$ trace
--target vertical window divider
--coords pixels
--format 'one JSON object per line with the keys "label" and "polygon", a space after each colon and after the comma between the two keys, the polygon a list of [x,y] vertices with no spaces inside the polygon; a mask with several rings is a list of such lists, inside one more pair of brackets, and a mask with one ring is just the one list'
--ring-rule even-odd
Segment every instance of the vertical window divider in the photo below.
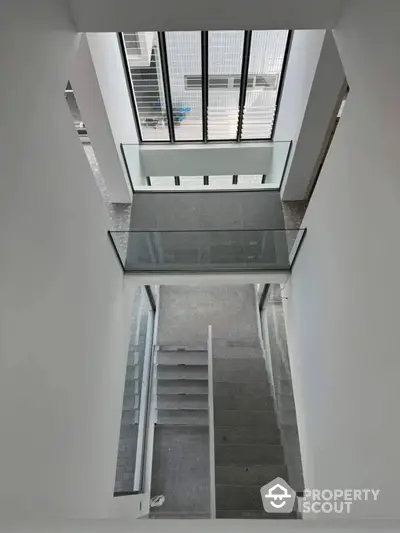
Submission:
{"label": "vertical window divider", "polygon": [[266,176],[265,174],[263,175],[262,176],[261,184],[265,184],[266,182]]}
{"label": "vertical window divider", "polygon": [[174,176],[175,184],[175,186],[180,186],[180,177],[178,176]]}
{"label": "vertical window divider", "polygon": [[151,180],[149,176],[146,176],[146,182],[147,186],[151,186]]}
{"label": "vertical window divider", "polygon": [[165,32],[158,32],[159,47],[160,53],[161,68],[162,72],[166,106],[167,117],[169,133],[171,142],[175,142],[175,136],[173,114],[173,107],[172,105],[169,75],[167,53],[165,36]]}
{"label": "vertical window divider", "polygon": [[209,184],[209,176],[204,176],[204,186],[208,186]]}
{"label": "vertical window divider", "polygon": [[244,37],[243,53],[242,66],[241,78],[239,98],[239,108],[238,123],[237,136],[236,140],[239,141],[241,140],[244,110],[246,97],[248,76],[250,56],[251,42],[251,38],[252,32],[246,29]]}
{"label": "vertical window divider", "polygon": [[233,185],[237,185],[238,183],[238,175],[233,175],[232,185],[233,183]]}
{"label": "vertical window divider", "polygon": [[208,31],[201,31],[201,52],[202,74],[202,115],[203,137],[203,142],[208,142]]}

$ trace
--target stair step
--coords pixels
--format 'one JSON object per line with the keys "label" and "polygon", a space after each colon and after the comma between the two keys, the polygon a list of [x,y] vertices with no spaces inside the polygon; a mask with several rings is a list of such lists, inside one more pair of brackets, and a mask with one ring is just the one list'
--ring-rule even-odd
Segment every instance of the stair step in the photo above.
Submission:
{"label": "stair step", "polygon": [[201,343],[197,344],[194,344],[190,346],[188,345],[170,345],[166,344],[162,345],[157,345],[156,347],[159,352],[194,352],[192,351],[201,352],[208,352],[207,344],[206,343],[200,344]]}
{"label": "stair step", "polygon": [[208,395],[202,394],[199,395],[195,394],[157,394],[157,408],[162,410],[179,409],[208,409]]}
{"label": "stair step", "polygon": [[213,358],[218,359],[240,359],[259,358],[263,357],[262,349],[258,346],[250,347],[224,346],[219,346],[218,343],[213,343]]}
{"label": "stair step", "polygon": [[208,382],[204,380],[177,380],[169,379],[165,380],[158,377],[157,386],[157,390],[158,394],[199,394],[208,395]]}
{"label": "stair step", "polygon": [[227,510],[253,510],[264,511],[262,501],[260,490],[261,487],[255,485],[237,486],[216,484],[215,490],[216,498],[216,507],[218,511]]}
{"label": "stair step", "polygon": [[257,410],[252,411],[219,409],[218,406],[215,406],[215,427],[221,426],[264,426],[268,428],[268,430],[275,430],[277,427],[277,420],[275,412],[271,410]]}
{"label": "stair step", "polygon": [[277,427],[272,430],[265,426],[246,426],[242,427],[238,426],[222,426],[220,425],[215,427],[215,444],[230,444],[239,445],[244,444],[248,445],[261,444],[267,445],[268,444],[281,444],[281,437],[279,429]]}
{"label": "stair step", "polygon": [[274,410],[274,400],[270,393],[268,382],[244,383],[214,382],[214,405],[222,409],[258,410]]}
{"label": "stair step", "polygon": [[236,465],[217,465],[215,471],[215,475],[216,483],[223,485],[256,485],[260,487],[268,483],[277,477],[280,477],[288,482],[288,474],[286,466],[284,464],[274,465],[261,464],[261,465],[242,466]]}
{"label": "stair step", "polygon": [[175,380],[179,379],[190,380],[192,379],[197,380],[208,380],[208,370],[207,366],[200,366],[196,365],[190,366],[163,365],[162,365],[158,365],[157,370],[157,377],[161,379],[170,379]]}
{"label": "stair step", "polygon": [[165,352],[158,352],[157,360],[158,364],[169,365],[208,365],[208,356],[207,352],[194,351],[192,352],[180,352],[182,351],[173,352],[169,351]]}
{"label": "stair step", "polygon": [[263,510],[216,510],[216,518],[223,519],[268,519],[272,520],[277,519],[297,519],[298,517],[296,511],[288,514],[274,513],[267,513]]}
{"label": "stair step", "polygon": [[184,520],[193,519],[210,519],[210,513],[197,513],[173,512],[167,513],[169,512],[163,512],[162,510],[158,511],[158,508],[151,508],[149,518],[152,519],[186,519]]}
{"label": "stair step", "polygon": [[173,410],[163,410],[157,409],[157,424],[174,425],[183,425],[208,426],[208,410],[193,410],[189,409]]}
{"label": "stair step", "polygon": [[284,455],[282,445],[229,445],[215,445],[215,461],[216,465],[241,465],[245,466],[263,464],[284,464]]}
{"label": "stair step", "polygon": [[215,359],[213,362],[213,377],[215,382],[222,381],[220,382],[242,383],[246,382],[248,383],[261,382],[268,383],[265,361],[263,358],[251,358],[247,359]]}

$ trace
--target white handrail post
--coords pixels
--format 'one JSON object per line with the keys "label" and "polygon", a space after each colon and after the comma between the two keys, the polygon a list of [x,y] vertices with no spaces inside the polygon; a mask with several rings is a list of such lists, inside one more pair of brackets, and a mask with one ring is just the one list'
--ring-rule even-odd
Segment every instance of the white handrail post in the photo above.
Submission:
{"label": "white handrail post", "polygon": [[208,389],[209,411],[209,434],[210,476],[210,518],[216,518],[216,506],[215,483],[215,449],[214,426],[214,407],[213,384],[213,368],[212,345],[212,326],[208,325],[208,340],[207,344],[208,348]]}

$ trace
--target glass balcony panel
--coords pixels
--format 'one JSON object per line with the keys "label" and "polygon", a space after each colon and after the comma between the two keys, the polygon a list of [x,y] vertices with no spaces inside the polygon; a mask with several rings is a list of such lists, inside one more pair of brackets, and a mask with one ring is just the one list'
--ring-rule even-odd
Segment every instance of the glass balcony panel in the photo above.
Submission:
{"label": "glass balcony panel", "polygon": [[[295,253],[305,233],[304,229],[297,229],[289,230],[276,230],[186,231],[144,231],[110,232],[114,245],[126,272],[194,272],[212,272],[242,270],[246,271],[261,270],[289,270]],[[125,250],[121,245],[122,241],[127,243]],[[125,238],[121,240],[121,234],[125,234]]]}

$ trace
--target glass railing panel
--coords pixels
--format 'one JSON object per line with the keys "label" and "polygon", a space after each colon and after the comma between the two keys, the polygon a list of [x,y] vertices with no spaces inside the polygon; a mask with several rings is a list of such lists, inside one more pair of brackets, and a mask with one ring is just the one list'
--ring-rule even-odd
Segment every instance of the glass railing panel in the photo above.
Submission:
{"label": "glass railing panel", "polygon": [[132,312],[130,320],[130,336],[127,361],[123,401],[118,452],[114,494],[118,496],[140,492],[142,488],[143,459],[145,440],[145,424],[148,406],[147,393],[149,378],[149,366],[151,354],[153,323],[153,312],[144,286],[136,288],[133,298]]}
{"label": "glass railing panel", "polygon": [[231,230],[199,231],[145,231],[109,232],[125,272],[211,272],[240,270],[249,271],[272,270],[289,270],[294,257],[295,249],[299,246],[305,230],[300,229],[280,230]]}

